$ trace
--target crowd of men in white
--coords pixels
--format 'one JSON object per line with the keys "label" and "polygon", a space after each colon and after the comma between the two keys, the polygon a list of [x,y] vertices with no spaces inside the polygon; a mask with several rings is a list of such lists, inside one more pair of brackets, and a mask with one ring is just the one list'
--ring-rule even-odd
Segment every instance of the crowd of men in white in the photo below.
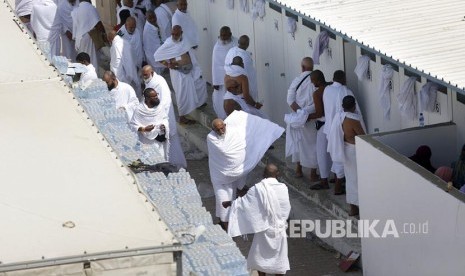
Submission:
{"label": "crowd of men in white", "polygon": [[[196,25],[187,11],[187,0],[178,0],[175,7],[162,0],[139,0],[136,4],[131,0],[117,1],[118,7],[116,13],[118,24],[107,35],[96,8],[87,0],[16,0],[16,13],[38,41],[48,43],[51,55],[63,55],[86,66],[87,71],[81,75],[80,85],[84,87],[101,75],[116,103],[116,108],[125,110],[131,128],[139,134],[140,140],[146,146],[157,147],[169,162],[180,167],[187,167],[177,130],[171,91],[166,81],[159,73],[168,67],[175,96],[180,124],[192,124],[196,122],[185,116],[206,103],[208,90],[195,54],[200,41]],[[282,135],[284,129],[269,121],[261,110],[262,104],[258,100],[258,87],[254,63],[248,50],[249,38],[245,34],[237,39],[233,37],[229,27],[224,26],[213,49],[212,64],[213,107],[218,117],[212,124],[212,130],[207,138],[210,173],[216,199],[216,214],[222,226],[233,236],[256,233],[248,259],[249,268],[258,270],[260,275],[266,273],[283,274],[290,269],[287,255],[286,222],[291,208],[286,186],[276,180],[278,169],[274,164],[266,166],[265,179],[248,190],[246,184],[246,176],[255,167],[274,141]],[[327,83],[321,70],[313,70],[313,59],[305,56],[301,63],[302,73],[294,79],[288,91],[287,103],[292,111],[286,115],[286,157],[291,156],[293,162],[297,162],[296,177],[302,177],[302,167],[311,168],[310,180],[322,179],[310,189],[329,189],[329,178],[331,170],[335,175],[335,195],[347,193],[347,201],[351,207],[351,215],[358,215],[357,179],[355,155],[355,135],[364,134],[364,124],[352,93],[345,85],[345,72],[335,71],[332,83]],[[100,67],[107,71],[98,75]]]}

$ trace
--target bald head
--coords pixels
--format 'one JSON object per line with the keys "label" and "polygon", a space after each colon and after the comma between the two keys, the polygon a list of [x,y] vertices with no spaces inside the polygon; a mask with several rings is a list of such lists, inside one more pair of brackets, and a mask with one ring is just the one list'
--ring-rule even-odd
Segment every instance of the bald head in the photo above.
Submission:
{"label": "bald head", "polygon": [[172,36],[172,40],[176,42],[180,41],[182,37],[182,33],[183,33],[181,26],[177,25],[176,25],[172,27],[171,36]]}
{"label": "bald head", "polygon": [[153,25],[156,26],[157,26],[157,19],[155,14],[153,10],[147,10],[146,14],[146,18],[147,22],[148,22]]}
{"label": "bald head", "polygon": [[313,65],[314,67],[313,59],[309,57],[304,57],[301,62],[302,72],[309,71],[313,71]]}
{"label": "bald head", "polygon": [[247,35],[243,35],[239,38],[238,43],[238,47],[244,50],[246,50],[249,46],[250,40],[248,36]]}
{"label": "bald head", "polygon": [[187,5],[187,0],[178,0],[177,2],[177,6],[178,10],[184,13],[188,12],[187,11],[187,9],[188,3]]}
{"label": "bald head", "polygon": [[143,79],[146,84],[150,82],[154,74],[154,72],[152,66],[149,65],[145,65],[142,69],[141,71]]}
{"label": "bald head", "polygon": [[212,130],[217,134],[220,136],[224,136],[224,135],[226,131],[226,125],[222,119],[218,118],[212,121]]}
{"label": "bald head", "polygon": [[131,16],[132,17],[127,18],[125,25],[126,29],[127,30],[129,34],[133,34],[135,32],[136,28],[136,20],[135,18]]}
{"label": "bald head", "polygon": [[220,30],[220,39],[223,43],[230,42],[231,40],[232,34],[230,28],[227,26],[223,26]]}
{"label": "bald head", "polygon": [[106,82],[109,91],[110,91],[118,85],[118,81],[115,74],[111,71],[105,71],[103,75],[102,80]]}
{"label": "bald head", "polygon": [[267,164],[264,171],[264,178],[277,178],[279,174],[279,171],[276,165],[272,164]]}
{"label": "bald head", "polygon": [[333,81],[336,82],[340,83],[344,85],[346,84],[346,81],[345,72],[341,70],[337,70],[336,72],[335,70],[333,77]]}

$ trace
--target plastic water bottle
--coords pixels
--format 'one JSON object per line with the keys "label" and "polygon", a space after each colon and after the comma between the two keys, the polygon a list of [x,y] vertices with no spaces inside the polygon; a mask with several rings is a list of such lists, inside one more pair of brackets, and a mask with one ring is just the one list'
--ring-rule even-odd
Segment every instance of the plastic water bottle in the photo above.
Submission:
{"label": "plastic water bottle", "polygon": [[425,124],[424,119],[423,113],[420,113],[419,118],[419,125],[420,127],[424,127]]}

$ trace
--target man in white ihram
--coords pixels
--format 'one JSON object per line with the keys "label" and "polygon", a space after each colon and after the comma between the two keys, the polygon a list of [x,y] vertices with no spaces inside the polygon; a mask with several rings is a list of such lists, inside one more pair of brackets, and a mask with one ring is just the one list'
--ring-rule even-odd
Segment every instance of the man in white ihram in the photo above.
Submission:
{"label": "man in white ihram", "polygon": [[358,185],[357,168],[355,142],[355,137],[366,133],[362,117],[360,113],[356,111],[356,100],[351,94],[343,98],[342,103],[343,111],[338,112],[333,119],[333,121],[330,132],[332,139],[331,143],[328,144],[328,147],[331,151],[333,160],[344,163],[344,170],[346,178],[346,200],[350,207],[349,216],[356,216],[359,214],[358,201]]}
{"label": "man in white ihram", "polygon": [[172,30],[172,34],[154,54],[155,61],[158,61],[170,69],[170,75],[173,88],[175,93],[179,116],[179,122],[183,124],[191,124],[196,122],[184,117],[195,109],[204,105],[207,99],[206,85],[205,81],[202,77],[202,72],[193,52],[191,42],[183,37],[183,33],[182,29],[179,25],[175,25]]}
{"label": "man in white ihram", "polygon": [[110,69],[116,76],[119,80],[132,86],[136,92],[140,92],[140,85],[136,66],[134,62],[133,57],[131,50],[131,46],[129,42],[125,40],[114,31],[108,32],[108,39],[111,44],[110,53],[111,60],[110,61]]}
{"label": "man in white ihram", "polygon": [[62,26],[59,20],[56,20],[57,6],[53,0],[41,0],[34,2],[31,13],[30,22],[32,27],[34,31],[35,36],[38,42],[44,43],[48,42],[50,46],[50,57],[60,55],[61,45],[61,40],[60,33],[61,35]]}
{"label": "man in white ihram", "polygon": [[146,23],[144,27],[143,34],[143,47],[146,61],[159,74],[164,66],[154,60],[154,54],[159,47],[160,47],[162,43],[160,35],[160,31],[157,22],[157,18],[154,12],[149,9],[146,13]]}
{"label": "man in white ihram", "polygon": [[172,24],[172,18],[173,14],[170,8],[165,3],[161,3],[164,1],[162,0],[155,0],[155,5],[156,7],[154,11],[156,15],[159,28],[160,32],[161,40],[164,41],[171,36]]}
{"label": "man in white ihram", "polygon": [[223,26],[220,30],[220,35],[217,41],[214,46],[212,56],[212,83],[214,90],[212,96],[213,107],[216,114],[218,118],[224,119],[226,118],[226,114],[223,107],[224,103],[225,85],[224,86],[225,68],[225,59],[228,52],[231,48],[237,45],[237,41],[232,35],[230,28],[227,26]]}
{"label": "man in white ihram", "polygon": [[[330,134],[329,136],[332,123],[333,118],[338,112],[342,111],[342,101],[343,97],[349,95],[353,95],[352,91],[345,86],[346,81],[345,74],[342,70],[338,70],[334,72],[333,83],[325,88],[323,96],[323,100],[325,116],[326,123],[323,127],[329,144],[331,139]],[[339,195],[344,194],[343,182],[344,180],[344,166],[342,162],[338,162],[333,160],[331,171],[336,174],[336,179],[334,193],[335,195]],[[333,159],[331,152],[328,145],[328,151]]]}
{"label": "man in white ihram", "polygon": [[150,146],[154,146],[166,160],[168,160],[169,144],[169,127],[167,110],[160,103],[160,99],[158,99],[158,94],[153,88],[146,88],[143,93],[144,97],[144,101],[139,104],[136,109],[130,123],[131,127],[134,131],[138,132],[140,141],[144,144]]}
{"label": "man in white ihram", "polygon": [[79,53],[76,57],[76,62],[80,63],[86,67],[86,72],[81,73],[80,79],[79,81],[79,85],[84,88],[91,84],[94,80],[98,79],[98,77],[95,68],[90,62],[90,56],[86,53]]}
{"label": "man in white ihram", "polygon": [[161,76],[157,74],[150,65],[147,65],[142,68],[142,75],[146,88],[150,88],[154,89],[157,93],[160,101],[160,106],[164,107],[167,110],[170,133],[169,132],[170,149],[168,155],[168,160],[170,163],[179,167],[187,168],[187,164],[184,153],[181,146],[180,141],[179,135],[177,131],[177,127],[176,122],[171,96],[171,91],[165,79]]}
{"label": "man in white ihram", "polygon": [[311,82],[310,75],[313,70],[313,60],[309,57],[304,57],[301,62],[301,74],[293,80],[288,90],[287,97],[287,102],[293,113],[286,114],[284,119],[287,124],[286,137],[286,157],[292,156],[292,162],[297,162],[296,171],[296,177],[303,177],[302,167],[311,168],[310,181],[317,181],[316,169],[318,165],[316,154],[316,145],[317,129],[316,131],[314,120],[308,121],[308,115],[315,112],[315,108],[312,95],[315,88]]}
{"label": "man in white ihram", "polygon": [[238,46],[232,47],[228,52],[225,59],[225,66],[231,65],[235,56],[241,56],[244,66],[245,71],[246,69],[249,86],[249,93],[253,100],[258,101],[258,91],[256,71],[251,54],[250,52],[246,51],[249,46],[250,40],[247,35],[242,35],[238,41]]}
{"label": "man in white ihram", "polygon": [[73,29],[72,34],[75,41],[75,48],[78,53],[83,52],[87,53],[91,58],[91,62],[95,67],[98,72],[99,68],[99,62],[98,55],[96,47],[89,33],[91,31],[95,29],[103,36],[105,33],[105,29],[101,21],[97,10],[90,2],[90,0],[80,0],[78,7],[72,11],[71,15],[73,20]]}
{"label": "man in white ihram", "polygon": [[33,0],[15,0],[15,11],[17,15],[23,24],[31,31],[32,34],[33,30],[30,23],[30,18],[32,10],[32,7],[35,1]]}
{"label": "man in white ihram", "polygon": [[223,201],[230,201],[234,199],[236,195],[236,190],[244,191],[245,181],[248,173],[253,170],[273,142],[282,135],[284,129],[268,120],[247,113],[242,111],[233,111],[224,121],[218,118],[212,122],[212,130],[207,137],[207,142],[209,161],[209,167],[210,175],[215,195],[216,207],[216,216],[220,219],[220,223],[225,231],[228,227],[229,208],[225,208],[221,205]]}
{"label": "man in white ihram", "polygon": [[134,62],[138,70],[141,68],[144,57],[141,32],[136,28],[136,19],[133,17],[129,17],[124,25],[119,29],[118,33],[124,40],[128,41],[131,45],[131,50],[133,57]]}
{"label": "man in white ihram", "polygon": [[253,240],[247,259],[247,265],[250,270],[257,270],[260,276],[264,276],[268,274],[284,275],[290,269],[288,255],[287,237],[286,233],[287,223],[291,208],[287,186],[277,180],[279,173],[278,168],[273,164],[268,164],[265,169],[264,174],[264,179],[250,188],[245,196],[237,198],[236,200],[223,202],[223,207],[227,207],[231,206],[229,221],[228,234],[232,237],[242,235],[255,233]]}
{"label": "man in white ihram", "polygon": [[187,11],[187,0],[177,0],[177,9],[174,13],[172,19],[172,26],[179,25],[182,29],[186,38],[191,42],[194,48],[198,46],[200,41],[198,32],[197,27],[195,22]]}
{"label": "man in white ihram", "polygon": [[129,84],[119,81],[116,77],[113,72],[107,70],[104,74],[102,79],[107,83],[107,86],[111,96],[115,101],[115,109],[121,109],[125,110],[127,115],[128,121],[130,121],[133,116],[134,111],[137,106],[139,102],[138,98],[137,98],[134,90]]}
{"label": "man in white ihram", "polygon": [[77,3],[76,5],[77,0],[66,0],[64,1],[62,0],[58,2],[57,16],[62,26],[61,38],[62,44],[62,55],[67,57],[68,59],[72,59],[76,56],[75,43],[72,37],[73,25],[73,21],[71,15],[72,11],[77,8]]}

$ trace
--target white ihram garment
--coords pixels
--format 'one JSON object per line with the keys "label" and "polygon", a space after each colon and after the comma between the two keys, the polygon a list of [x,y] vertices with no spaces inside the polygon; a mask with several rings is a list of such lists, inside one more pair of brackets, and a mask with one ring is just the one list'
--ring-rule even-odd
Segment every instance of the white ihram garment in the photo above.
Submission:
{"label": "white ihram garment", "polygon": [[[353,95],[352,91],[345,86],[335,81],[332,85],[326,87],[323,95],[323,99],[326,123],[323,127],[325,132],[327,136],[328,143],[328,147],[331,140],[329,134],[334,116],[339,112],[343,112],[342,105],[342,100],[345,96],[349,95]],[[342,161],[335,161],[335,158],[331,155],[331,151],[328,150],[330,153],[332,161],[333,161],[331,170],[335,173],[337,178],[344,178],[344,167]]]}
{"label": "white ihram garment", "polygon": [[158,48],[154,55],[155,61],[160,61],[169,60],[173,58],[180,59],[183,54],[189,53],[192,62],[193,68],[190,72],[186,74],[174,69],[170,69],[170,74],[171,80],[175,93],[179,116],[183,116],[188,114],[201,105],[206,102],[207,97],[205,81],[201,77],[201,71],[195,58],[195,55],[191,54],[190,50],[192,45],[186,38],[178,42],[174,42],[170,36],[161,47]]}
{"label": "white ihram garment", "polygon": [[72,33],[75,40],[75,48],[78,53],[83,52],[87,53],[90,57],[90,61],[98,70],[99,66],[99,62],[96,49],[93,41],[88,33],[90,31],[95,27],[100,20],[99,15],[95,7],[91,4],[87,2],[80,2],[77,8],[73,10],[71,14],[73,21],[73,29]]}
{"label": "white ihram garment", "polygon": [[225,122],[227,126],[224,137],[219,137],[213,130],[208,134],[207,141],[209,160],[209,167],[210,175],[216,197],[216,214],[222,221],[226,221],[229,214],[229,208],[225,209],[221,204],[224,201],[232,200],[232,194],[228,192],[237,187],[241,188],[248,173],[253,170],[271,144],[282,135],[284,129],[274,123],[256,116],[251,115],[242,111],[235,111],[226,118]]}
{"label": "white ihram garment", "polygon": [[62,26],[61,38],[62,46],[62,55],[67,57],[69,59],[74,60],[77,54],[75,47],[75,42],[66,36],[66,31],[73,32],[73,21],[71,15],[72,11],[77,8],[77,5],[72,5],[66,0],[60,0],[58,3],[57,16]]}
{"label": "white ihram garment", "polygon": [[[130,122],[131,128],[138,133],[140,141],[145,144],[149,144],[155,147],[162,157],[168,160],[169,144],[170,144],[169,137],[169,127],[167,110],[162,106],[158,106],[150,108],[143,102],[141,102],[134,111],[134,115]],[[149,125],[154,125],[154,129],[149,132],[140,132],[137,130],[141,127],[145,127]],[[154,139],[159,135],[163,135],[161,134],[165,134],[166,140],[164,142],[160,142]],[[165,132],[163,133],[160,128],[161,124],[165,126]]]}
{"label": "white ihram garment", "polygon": [[334,118],[330,133],[331,140],[328,144],[328,148],[332,150],[332,158],[334,155],[334,161],[343,162],[346,181],[346,197],[347,203],[351,204],[358,205],[358,187],[357,168],[355,150],[355,145],[350,143],[344,142],[344,134],[342,124],[346,117],[352,119],[362,122],[361,116],[359,114],[348,112],[339,112]]}
{"label": "white ihram garment", "polygon": [[118,85],[110,91],[110,95],[114,100],[116,109],[124,108],[126,112],[128,117],[129,122],[133,116],[134,111],[138,105],[139,101],[137,97],[133,88],[128,84],[118,80]]}
{"label": "white ihram garment", "polygon": [[[313,84],[311,83],[309,75],[311,72],[307,71],[301,73],[298,77],[293,80],[288,90],[287,98],[287,102],[289,106],[295,101],[301,108],[299,114],[295,112],[284,115],[288,117],[286,123],[288,123],[287,132],[291,134],[286,137],[286,156],[292,155],[292,162],[300,162],[302,166],[309,168],[316,168],[318,164],[317,162],[316,149],[316,141],[317,131],[315,127],[315,120],[306,121],[309,114],[315,112],[312,95],[315,88]],[[293,122],[293,117],[302,123],[293,126],[291,123]],[[300,82],[301,84],[297,90],[296,89]]]}
{"label": "white ihram garment", "polygon": [[143,32],[143,46],[145,58],[148,64],[152,66],[153,70],[160,71],[164,66],[154,60],[154,54],[159,47],[161,46],[161,42],[159,34],[159,29],[155,26],[150,23],[151,22],[146,22]]}
{"label": "white ihram garment", "polygon": [[32,7],[31,16],[30,22],[36,36],[37,41],[42,42],[48,42],[50,46],[50,53],[51,57],[55,56],[60,55],[61,43],[61,25],[60,21],[56,19],[57,13],[57,5],[51,0],[40,0],[35,3]]}
{"label": "white ihram garment", "polygon": [[79,79],[79,84],[80,86],[85,88],[86,87],[95,80],[99,78],[98,77],[95,68],[92,64],[88,64],[90,65],[86,65],[86,67],[87,71],[81,74],[80,81]]}
{"label": "white ihram garment", "polygon": [[288,250],[286,230],[287,226],[286,220],[289,216],[291,208],[289,199],[288,190],[285,184],[279,182],[274,178],[266,178],[251,188],[244,197],[236,199],[232,204],[229,219],[228,234],[233,237],[241,235],[255,233],[251,247],[247,259],[248,268],[252,270],[256,270],[270,274],[285,274],[290,269],[288,257]]}
{"label": "white ihram garment", "polygon": [[154,74],[150,81],[146,83],[146,88],[153,88],[158,94],[160,101],[160,105],[167,109],[169,127],[170,131],[169,134],[170,144],[170,148],[168,156],[168,161],[172,164],[185,168],[187,167],[187,164],[184,153],[181,146],[179,135],[177,131],[177,126],[171,96],[171,92],[169,87],[165,79],[161,76],[154,73]]}
{"label": "white ihram garment", "polygon": [[218,39],[214,46],[212,56],[212,84],[215,86],[219,86],[219,90],[214,90],[212,96],[213,107],[216,114],[218,118],[224,119],[226,118],[226,114],[224,110],[224,99],[225,89],[224,84],[225,70],[224,68],[226,55],[231,48],[237,45],[237,41],[233,36],[230,42],[225,44],[221,39]]}
{"label": "white ihram garment", "polygon": [[127,30],[125,26],[122,26],[118,32],[118,36],[119,34],[124,40],[128,41],[131,45],[131,51],[133,56],[134,62],[137,68],[140,69],[143,61],[144,59],[144,53],[142,43],[141,32],[136,28],[132,34],[130,34]]}
{"label": "white ihram garment", "polygon": [[110,62],[110,69],[116,76],[120,80],[131,85],[135,90],[138,88],[139,83],[139,79],[136,68],[131,51],[131,47],[130,43],[122,38],[118,35],[116,35],[113,40],[110,50],[111,61]]}
{"label": "white ihram garment", "polygon": [[180,11],[177,8],[172,17],[172,26],[176,26],[177,25],[181,26],[182,30],[183,30],[183,34],[187,39],[193,43],[193,47],[199,45],[200,40],[196,24],[195,22],[188,12],[185,13]]}
{"label": "white ihram garment", "polygon": [[171,36],[171,32],[172,28],[171,20],[173,15],[172,12],[169,7],[165,4],[161,4],[159,7],[155,8],[155,12],[157,19],[157,23],[160,29],[160,33],[162,41],[164,41]]}

